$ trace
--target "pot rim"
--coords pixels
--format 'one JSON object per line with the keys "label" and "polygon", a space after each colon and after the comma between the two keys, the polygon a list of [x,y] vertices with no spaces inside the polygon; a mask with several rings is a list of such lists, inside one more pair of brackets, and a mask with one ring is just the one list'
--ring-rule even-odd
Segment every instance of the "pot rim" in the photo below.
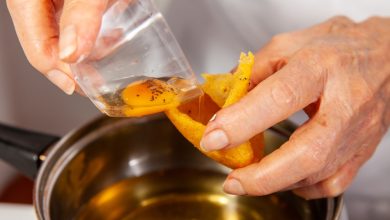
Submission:
{"label": "pot rim", "polygon": [[[64,158],[67,146],[72,145],[80,141],[83,135],[90,133],[91,129],[97,125],[103,123],[106,119],[106,117],[97,117],[84,125],[78,128],[72,130],[64,136],[56,143],[45,152],[45,159],[40,168],[38,172],[34,187],[33,196],[33,201],[35,209],[36,214],[39,219],[50,219],[50,214],[49,199],[51,195],[51,191],[47,183],[52,180],[54,175],[58,176],[60,172],[59,167],[59,162],[63,162],[65,159],[59,160],[56,159]],[[68,151],[67,156],[71,156]]]}
{"label": "pot rim", "polygon": [[[124,122],[129,124],[129,120],[136,123],[143,123],[147,121],[160,119],[164,118],[162,114],[155,115],[141,118],[128,118],[127,120],[123,120],[120,118],[109,118],[105,116],[100,116],[88,122],[82,126],[74,129],[69,132],[45,152],[45,159],[39,171],[35,182],[33,200],[35,211],[38,219],[50,219],[50,199],[57,179],[63,169],[74,156],[88,143],[104,132],[110,129],[122,126]],[[326,212],[327,216],[326,220],[340,220],[344,204],[343,194],[336,197],[326,199],[327,208]],[[108,121],[110,121],[110,126],[106,126]],[[282,132],[289,132],[286,129]],[[67,146],[73,146],[70,148]]]}
{"label": "pot rim", "polygon": [[344,208],[344,194],[340,194],[339,196],[332,198],[328,198],[334,200],[334,215],[333,219],[336,220],[341,220],[342,212]]}

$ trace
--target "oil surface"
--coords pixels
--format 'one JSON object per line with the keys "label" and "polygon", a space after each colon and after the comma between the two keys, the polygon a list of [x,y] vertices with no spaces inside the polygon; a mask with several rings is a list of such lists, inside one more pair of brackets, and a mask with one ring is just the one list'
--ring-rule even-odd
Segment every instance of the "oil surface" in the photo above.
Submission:
{"label": "oil surface", "polygon": [[304,201],[286,194],[282,194],[260,197],[233,196],[225,194],[221,191],[221,187],[226,175],[208,171],[186,170],[174,170],[176,171],[157,172],[138,177],[126,179],[110,186],[93,197],[80,210],[75,219],[82,220],[97,220],[102,219],[109,220],[209,220],[279,220],[312,219],[309,210]]}

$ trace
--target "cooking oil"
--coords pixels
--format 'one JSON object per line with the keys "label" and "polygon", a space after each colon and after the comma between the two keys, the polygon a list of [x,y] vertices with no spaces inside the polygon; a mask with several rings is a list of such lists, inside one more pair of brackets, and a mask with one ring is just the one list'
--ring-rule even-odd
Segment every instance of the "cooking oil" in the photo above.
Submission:
{"label": "cooking oil", "polygon": [[228,195],[222,192],[221,187],[226,176],[216,172],[187,169],[175,170],[151,173],[143,176],[130,178],[121,181],[110,186],[93,197],[81,208],[75,219],[80,220],[109,220],[227,220],[280,220],[311,219],[309,213],[301,214],[302,207],[298,207],[299,202],[291,200],[291,196],[284,196],[284,194],[260,197],[238,196]]}

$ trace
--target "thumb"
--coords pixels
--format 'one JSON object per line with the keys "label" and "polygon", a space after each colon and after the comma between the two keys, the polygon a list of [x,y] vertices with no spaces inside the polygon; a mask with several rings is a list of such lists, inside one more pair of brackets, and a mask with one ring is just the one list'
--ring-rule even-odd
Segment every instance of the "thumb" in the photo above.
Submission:
{"label": "thumb", "polygon": [[65,0],[60,22],[59,57],[63,60],[69,62],[75,62],[82,56],[88,55],[93,46],[100,28],[102,18],[103,14],[107,7],[107,0]]}

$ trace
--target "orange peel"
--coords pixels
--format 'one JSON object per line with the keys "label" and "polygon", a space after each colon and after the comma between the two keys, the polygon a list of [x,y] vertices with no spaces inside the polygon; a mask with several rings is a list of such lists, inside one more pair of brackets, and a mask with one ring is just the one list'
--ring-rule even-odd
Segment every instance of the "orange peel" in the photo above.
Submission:
{"label": "orange peel", "polygon": [[227,98],[232,87],[234,78],[232,74],[231,73],[213,74],[207,74],[205,73],[201,75],[205,80],[205,82],[201,87],[204,92],[205,93],[209,95],[210,97],[218,106],[223,107]]}
{"label": "orange peel", "polygon": [[233,74],[228,73],[224,74],[202,74],[206,82],[201,86],[205,93],[201,98],[183,104],[179,107],[171,108],[165,111],[167,116],[184,137],[203,153],[209,157],[233,169],[243,167],[260,160],[263,156],[263,152],[264,142],[262,133],[254,137],[250,140],[238,146],[232,148],[208,152],[204,151],[200,146],[200,141],[205,131],[207,122],[217,111],[228,106],[235,103],[247,93],[249,85],[249,81],[254,61],[254,56],[251,52],[246,55],[243,52],[240,57],[239,64],[236,70]]}

